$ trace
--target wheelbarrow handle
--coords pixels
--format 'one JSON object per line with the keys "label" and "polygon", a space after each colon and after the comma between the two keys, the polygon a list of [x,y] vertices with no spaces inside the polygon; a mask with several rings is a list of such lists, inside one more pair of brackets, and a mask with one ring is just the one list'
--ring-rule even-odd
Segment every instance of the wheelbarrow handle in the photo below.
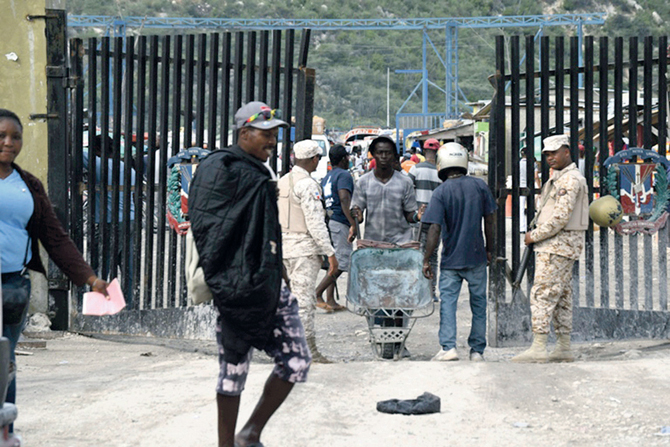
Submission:
{"label": "wheelbarrow handle", "polygon": [[360,228],[360,224],[358,218],[359,217],[354,217],[356,233],[355,238],[361,239]]}
{"label": "wheelbarrow handle", "polygon": [[421,242],[421,236],[423,229],[424,224],[422,220],[421,222],[420,220],[419,225],[417,237],[417,241],[420,242]]}

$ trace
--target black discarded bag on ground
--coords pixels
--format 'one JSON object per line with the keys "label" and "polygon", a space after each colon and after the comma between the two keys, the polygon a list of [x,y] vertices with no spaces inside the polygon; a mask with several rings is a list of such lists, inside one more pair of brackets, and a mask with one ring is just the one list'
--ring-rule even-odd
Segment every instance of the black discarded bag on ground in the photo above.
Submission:
{"label": "black discarded bag on ground", "polygon": [[377,410],[384,413],[412,415],[438,413],[440,412],[440,398],[428,392],[425,392],[416,399],[405,400],[393,399],[377,402]]}

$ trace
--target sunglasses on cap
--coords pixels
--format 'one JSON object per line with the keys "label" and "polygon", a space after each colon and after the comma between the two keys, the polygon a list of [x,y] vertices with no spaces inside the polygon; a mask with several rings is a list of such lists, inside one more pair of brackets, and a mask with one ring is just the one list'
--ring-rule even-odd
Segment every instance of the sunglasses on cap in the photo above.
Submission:
{"label": "sunglasses on cap", "polygon": [[261,118],[265,120],[269,120],[275,117],[281,120],[281,109],[272,109],[264,109],[257,113],[249,117],[244,123],[247,124]]}

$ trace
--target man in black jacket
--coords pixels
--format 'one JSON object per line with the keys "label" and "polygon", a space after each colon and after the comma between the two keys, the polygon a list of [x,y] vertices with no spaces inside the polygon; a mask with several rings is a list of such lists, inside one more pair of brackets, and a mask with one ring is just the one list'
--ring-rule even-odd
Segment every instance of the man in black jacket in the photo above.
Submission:
{"label": "man in black jacket", "polygon": [[[276,183],[269,168],[264,163],[276,147],[278,127],[287,127],[287,123],[275,118],[275,112],[262,102],[251,102],[236,111],[235,120],[238,137],[238,145],[212,152],[199,166],[190,189],[189,208],[191,227],[206,281],[212,292],[214,302],[219,314],[216,327],[220,368],[217,391],[219,447],[259,446],[262,429],[288,395],[296,382],[304,382],[311,363],[311,355],[306,343],[304,330],[299,318],[297,299],[282,282],[281,229],[278,218]],[[263,394],[248,421],[236,436],[235,429],[241,394],[245,384],[253,351],[252,347],[263,350],[275,360],[275,367],[265,385]]]}

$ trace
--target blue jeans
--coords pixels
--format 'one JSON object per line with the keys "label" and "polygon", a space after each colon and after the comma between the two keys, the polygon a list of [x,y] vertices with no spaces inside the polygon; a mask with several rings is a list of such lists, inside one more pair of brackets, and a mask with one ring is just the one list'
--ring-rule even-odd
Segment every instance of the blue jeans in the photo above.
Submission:
{"label": "blue jeans", "polygon": [[[29,306],[27,306],[21,318],[20,323],[11,325],[3,324],[3,337],[5,337],[9,340],[10,346],[10,361],[16,365],[16,359],[15,350],[21,334],[24,328]],[[16,403],[16,378],[9,383],[7,390],[6,402]],[[19,277],[18,275],[7,279],[3,278],[2,287],[4,289],[8,289],[15,288],[14,280],[18,281]],[[10,424],[9,432],[13,432],[13,424]]]}
{"label": "blue jeans", "polygon": [[470,305],[472,313],[472,324],[468,342],[471,352],[483,353],[486,346],[486,313],[487,299],[486,295],[487,279],[487,266],[485,262],[475,267],[455,270],[441,269],[439,285],[440,293],[440,317],[439,340],[440,344],[444,350],[455,348],[457,331],[456,316],[457,304],[462,282],[465,278],[468,283],[470,298]]}

